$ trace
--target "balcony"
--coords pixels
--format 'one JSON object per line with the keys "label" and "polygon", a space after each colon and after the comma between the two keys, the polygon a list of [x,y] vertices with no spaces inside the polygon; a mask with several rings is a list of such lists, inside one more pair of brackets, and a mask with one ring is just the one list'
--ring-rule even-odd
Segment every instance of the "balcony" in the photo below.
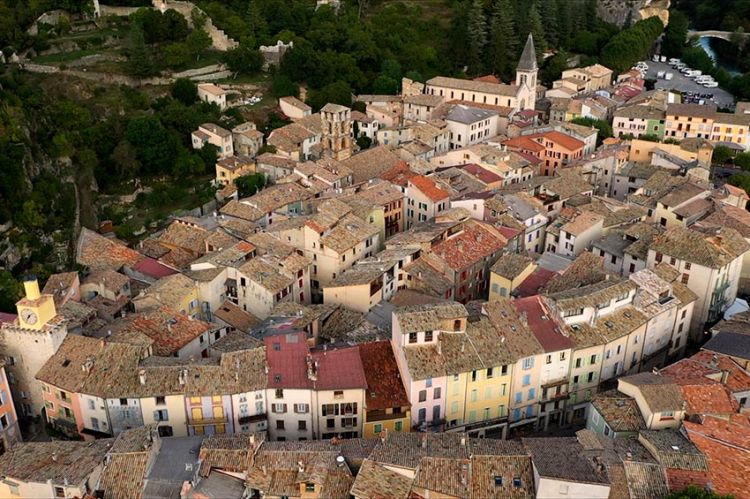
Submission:
{"label": "balcony", "polygon": [[385,421],[405,418],[407,415],[407,411],[402,411],[398,408],[400,412],[394,412],[389,414],[382,410],[371,410],[366,412],[366,420],[368,423],[381,421]]}
{"label": "balcony", "polygon": [[240,425],[255,423],[267,420],[267,414],[265,413],[249,416],[243,416],[239,417],[238,421]]}
{"label": "balcony", "polygon": [[195,419],[187,422],[187,426],[208,426],[213,425],[228,424],[228,416],[223,417],[207,418]]}

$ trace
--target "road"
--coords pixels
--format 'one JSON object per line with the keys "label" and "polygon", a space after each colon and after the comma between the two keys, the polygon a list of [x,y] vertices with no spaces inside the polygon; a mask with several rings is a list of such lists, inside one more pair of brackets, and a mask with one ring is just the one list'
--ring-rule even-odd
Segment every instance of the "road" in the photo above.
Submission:
{"label": "road", "polygon": [[[734,98],[732,94],[720,88],[706,88],[696,83],[671,67],[668,63],[658,63],[648,60],[647,63],[649,67],[646,78],[656,80],[655,87],[659,89],[676,90],[682,92],[709,93],[714,95],[713,101],[720,107],[725,108],[733,108],[734,104]],[[675,75],[672,80],[657,79],[657,73],[660,71],[671,72]]]}

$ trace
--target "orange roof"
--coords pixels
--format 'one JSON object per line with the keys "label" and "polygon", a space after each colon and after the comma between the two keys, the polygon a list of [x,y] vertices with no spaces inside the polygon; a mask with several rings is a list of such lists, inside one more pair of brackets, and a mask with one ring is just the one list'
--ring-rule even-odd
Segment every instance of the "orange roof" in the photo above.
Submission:
{"label": "orange roof", "polygon": [[408,180],[419,175],[411,170],[407,162],[401,161],[380,175],[381,179],[403,187],[407,185]]}
{"label": "orange roof", "polygon": [[512,150],[517,149],[526,151],[530,151],[536,153],[540,153],[546,149],[543,145],[536,141],[531,138],[531,134],[526,136],[521,136],[510,139],[503,142],[505,146]]}
{"label": "orange roof", "polygon": [[441,188],[431,179],[422,175],[416,175],[407,181],[419,190],[434,202],[437,202],[449,198],[449,193]]}
{"label": "orange roof", "polygon": [[491,75],[486,75],[474,78],[473,81],[488,82],[486,83],[502,84],[503,82],[498,78],[494,75],[489,74]]}
{"label": "orange roof", "polygon": [[581,149],[585,146],[584,142],[569,135],[555,130],[551,131],[527,136],[533,139],[534,138],[543,138],[559,145],[570,151]]}
{"label": "orange roof", "polygon": [[470,221],[464,225],[463,230],[453,237],[442,241],[432,247],[433,253],[445,262],[453,270],[463,270],[499,251],[508,243],[507,239],[495,229],[489,225],[475,221]]}
{"label": "orange roof", "polygon": [[729,415],[737,413],[739,408],[739,404],[724,386],[719,383],[709,384],[681,385],[680,389],[687,404],[687,414],[725,415]]}

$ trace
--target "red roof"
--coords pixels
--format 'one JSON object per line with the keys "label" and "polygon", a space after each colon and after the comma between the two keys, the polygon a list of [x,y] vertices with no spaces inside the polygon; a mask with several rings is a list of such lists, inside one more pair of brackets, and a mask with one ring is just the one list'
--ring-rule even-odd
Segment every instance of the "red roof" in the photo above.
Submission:
{"label": "red roof", "polygon": [[366,404],[368,410],[382,410],[397,407],[409,406],[409,401],[403,385],[393,351],[389,340],[360,344],[359,349],[362,365],[367,383]]}
{"label": "red roof", "polygon": [[541,301],[541,297],[537,296],[531,296],[523,298],[512,301],[519,313],[525,313],[529,328],[531,329],[538,341],[547,352],[555,352],[573,347],[573,343],[567,336],[563,335],[557,323]]}
{"label": "red roof", "polygon": [[0,312],[0,324],[7,323],[13,323],[17,320],[17,315],[8,313]]}
{"label": "red roof", "polygon": [[521,297],[527,297],[537,295],[544,286],[554,277],[559,274],[540,267],[539,267],[531,274],[515,289],[514,293],[516,293]]}
{"label": "red roof", "polygon": [[145,257],[133,266],[134,270],[144,275],[158,279],[178,273],[178,271],[150,257]]}
{"label": "red roof", "polygon": [[494,75],[489,74],[491,75],[486,75],[474,78],[473,81],[484,82],[498,84],[502,84],[502,81]]}
{"label": "red roof", "polygon": [[306,334],[302,332],[297,332],[271,336],[264,338],[268,368],[268,388],[307,389],[312,388],[312,383],[307,374],[307,363],[306,358],[310,350],[306,342]]}
{"label": "red roof", "polygon": [[529,161],[532,166],[536,166],[541,163],[542,160],[532,154],[522,151],[516,151],[516,155],[517,154],[522,157],[528,161]]}
{"label": "red roof", "polygon": [[747,478],[750,474],[750,426],[746,416],[737,415],[727,420],[708,416],[703,419],[702,423],[697,423],[685,420],[683,424],[689,438],[706,457],[709,465],[709,477],[717,494],[731,494],[737,497],[747,497]]}
{"label": "red roof", "polygon": [[500,225],[496,225],[496,229],[504,236],[509,240],[514,238],[524,231],[520,229],[516,229]]}
{"label": "red roof", "polygon": [[431,179],[422,175],[416,175],[408,180],[408,182],[424,194],[434,202],[437,202],[449,198],[450,194],[441,188]]}
{"label": "red roof", "polygon": [[312,352],[313,361],[317,363],[317,379],[314,383],[314,388],[322,390],[347,389],[365,389],[367,385],[358,346],[337,349],[319,350]]}
{"label": "red roof", "polygon": [[484,183],[488,184],[502,181],[502,177],[492,172],[491,171],[476,164],[471,163],[463,166],[463,170],[470,174]]}

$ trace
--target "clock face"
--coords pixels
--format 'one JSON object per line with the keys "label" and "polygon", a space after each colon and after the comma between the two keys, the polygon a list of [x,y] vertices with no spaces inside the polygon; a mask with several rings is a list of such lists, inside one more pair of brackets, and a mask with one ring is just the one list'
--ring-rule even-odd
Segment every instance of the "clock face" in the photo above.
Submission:
{"label": "clock face", "polygon": [[23,309],[21,312],[21,316],[24,322],[30,325],[36,324],[37,320],[37,315],[30,309]]}

